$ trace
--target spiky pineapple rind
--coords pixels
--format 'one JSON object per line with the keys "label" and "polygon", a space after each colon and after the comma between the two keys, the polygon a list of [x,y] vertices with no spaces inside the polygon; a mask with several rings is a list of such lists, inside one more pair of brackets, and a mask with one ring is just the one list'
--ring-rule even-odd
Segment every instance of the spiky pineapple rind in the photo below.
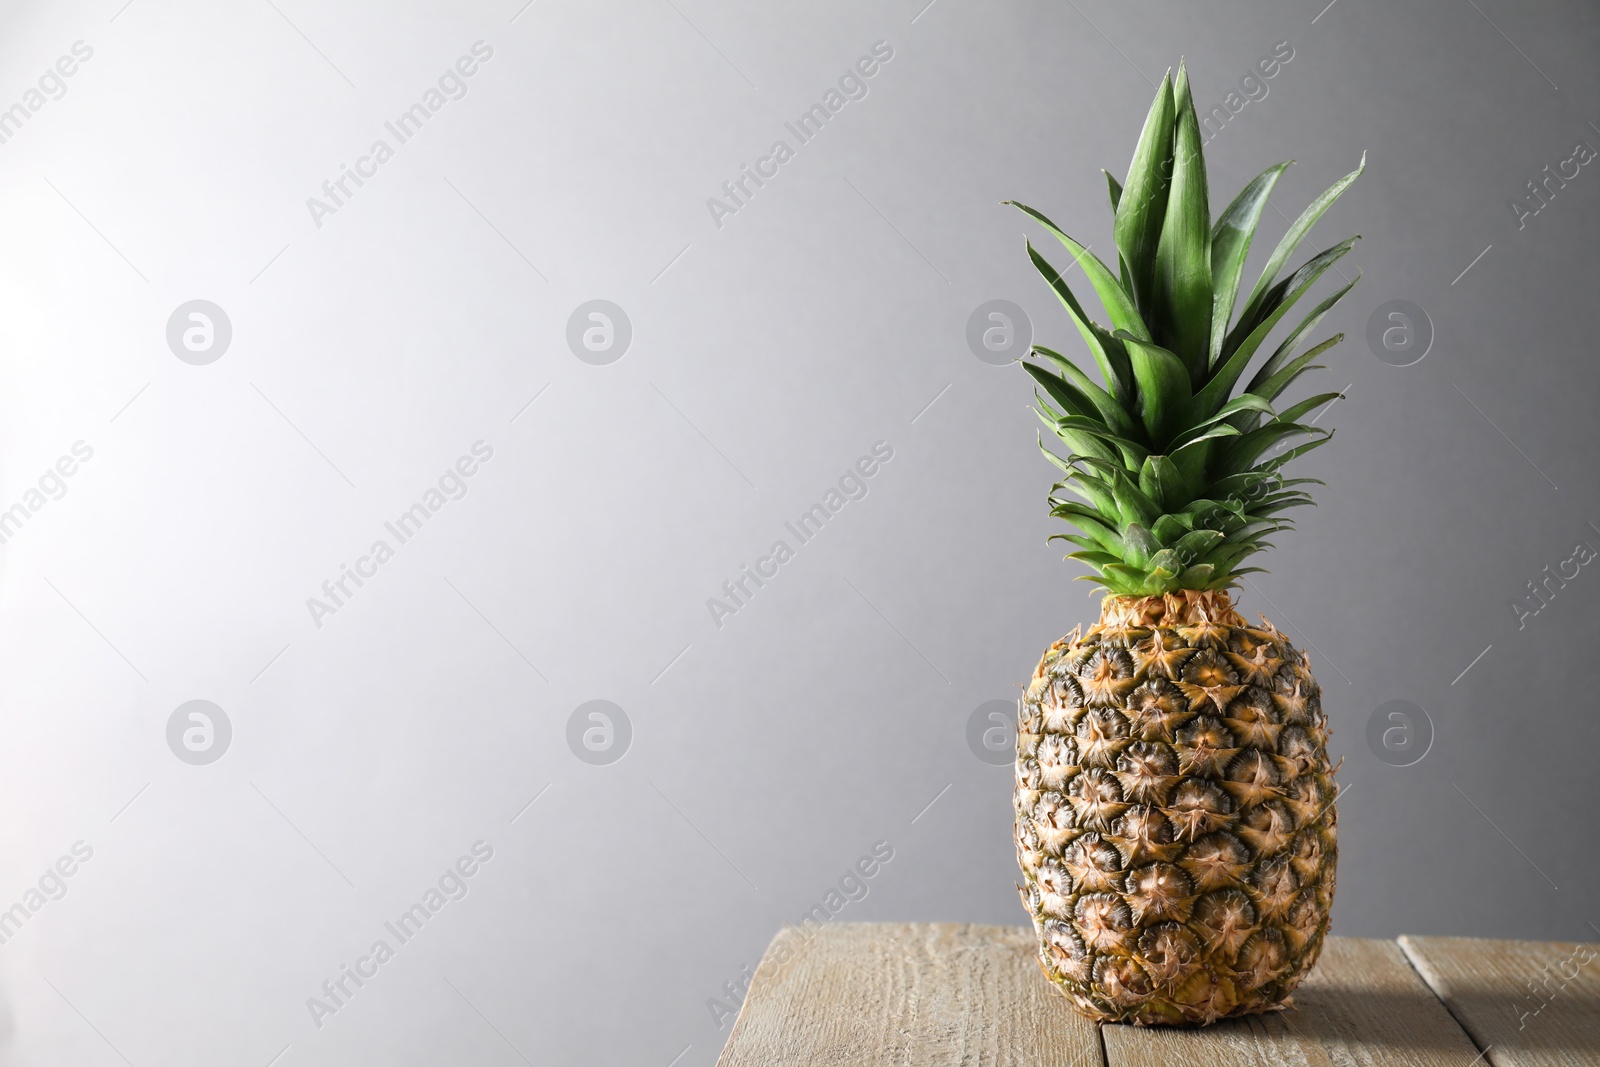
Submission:
{"label": "spiky pineapple rind", "polygon": [[1040,941],[1039,965],[1079,1011],[1101,1021],[1198,1024],[1279,1007],[1314,964],[1326,934],[1335,884],[1335,797],[1319,690],[1302,655],[1271,623],[1249,626],[1222,593],[1187,593],[1163,598],[1108,598],[1100,622],[1083,635],[1071,635],[1047,649],[1019,707],[1015,837],[1024,883],[1019,889]]}

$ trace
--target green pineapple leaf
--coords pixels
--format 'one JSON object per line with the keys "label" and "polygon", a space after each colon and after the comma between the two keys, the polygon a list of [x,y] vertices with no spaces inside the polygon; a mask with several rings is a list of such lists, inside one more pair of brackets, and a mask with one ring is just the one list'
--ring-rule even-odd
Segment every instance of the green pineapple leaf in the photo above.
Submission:
{"label": "green pineapple leaf", "polygon": [[1248,411],[1258,413],[1273,414],[1274,412],[1269,401],[1262,397],[1244,393],[1226,402],[1220,408],[1193,421],[1190,429],[1179,440],[1185,442],[1198,438],[1198,431],[1228,419],[1237,414]]}
{"label": "green pineapple leaf", "polygon": [[1139,472],[1139,485],[1142,491],[1166,509],[1181,505],[1188,498],[1181,474],[1169,458],[1163,455],[1150,455],[1144,460]]}
{"label": "green pineapple leaf", "polygon": [[1199,130],[1186,72],[1181,63],[1174,87],[1175,127],[1172,179],[1156,253],[1152,333],[1182,361],[1194,383],[1203,381],[1208,366],[1213,298],[1211,264],[1212,223],[1208,204],[1205,168]]}
{"label": "green pineapple leaf", "polygon": [[1181,360],[1171,351],[1119,329],[1114,336],[1126,344],[1134,379],[1138,386],[1140,419],[1153,445],[1159,448],[1172,437],[1191,399],[1189,372]]}
{"label": "green pineapple leaf", "polygon": [[1277,181],[1292,161],[1287,161],[1268,168],[1245,187],[1218,219],[1213,230],[1211,252],[1214,295],[1208,364],[1214,364],[1219,357],[1232,315],[1244,264],[1263,210]]}
{"label": "green pineapple leaf", "polygon": [[1324,404],[1343,398],[1345,394],[1341,392],[1330,392],[1311,397],[1288,408],[1278,416],[1283,421],[1292,423]]}
{"label": "green pineapple leaf", "polygon": [[1345,295],[1350,291],[1361,276],[1359,270],[1356,277],[1318,305],[1290,334],[1262,367],[1246,388],[1248,392],[1259,392],[1254,387],[1257,381],[1262,381],[1276,373],[1279,368],[1291,358],[1303,336],[1316,328],[1326,314]]}
{"label": "green pineapple leaf", "polygon": [[1027,206],[1014,201],[1006,201],[1010,205],[1015,206],[1047,228],[1071,253],[1075,262],[1083,267],[1085,274],[1101,299],[1111,323],[1118,328],[1148,339],[1148,329],[1140,317],[1132,299],[1120,282],[1092,252],[1068,235],[1042,214]]}
{"label": "green pineapple leaf", "polygon": [[1176,461],[1180,455],[1189,451],[1199,444],[1219,437],[1239,435],[1241,431],[1226,423],[1217,423],[1208,427],[1201,427],[1194,431],[1188,431],[1172,442],[1171,455]]}
{"label": "green pineapple leaf", "polygon": [[1125,526],[1122,533],[1123,542],[1131,555],[1130,561],[1141,566],[1146,565],[1151,557],[1162,549],[1149,530],[1140,523],[1130,523]]}
{"label": "green pineapple leaf", "polygon": [[1048,230],[1071,254],[1104,306],[1103,325],[1089,315],[1061,273],[1028,241],[1028,257],[1069,314],[1100,374],[1050,348],[1036,344],[1023,364],[1035,388],[1035,413],[1067,449],[1064,456],[1037,442],[1042,454],[1062,473],[1047,495],[1051,514],[1077,529],[1052,536],[1076,547],[1068,556],[1092,569],[1084,579],[1120,597],[1230,588],[1260,569],[1242,564],[1271,545],[1269,535],[1295,528],[1284,512],[1315,503],[1307,490],[1319,480],[1283,477],[1284,466],[1329,441],[1333,432],[1314,425],[1341,394],[1323,391],[1278,410],[1275,403],[1343,337],[1341,333],[1301,351],[1314,331],[1355,284],[1351,280],[1320,301],[1272,349],[1267,342],[1287,316],[1357,240],[1336,243],[1289,272],[1288,263],[1315,224],[1366,165],[1340,179],[1306,208],[1279,242],[1240,308],[1243,270],[1267,204],[1289,163],[1271,165],[1250,181],[1213,221],[1199,126],[1187,70],[1181,65],[1161,81],[1124,182],[1104,171],[1113,214],[1117,272],[1037,210],[1006,200]]}
{"label": "green pineapple leaf", "polygon": [[1118,506],[1114,494],[1107,483],[1097,478],[1080,474],[1063,483],[1064,487],[1077,494],[1092,505],[1100,513],[1116,513]]}
{"label": "green pineapple leaf", "polygon": [[1222,541],[1225,535],[1215,530],[1196,530],[1186,534],[1170,547],[1184,559],[1193,561],[1204,558],[1209,551]]}
{"label": "green pineapple leaf", "polygon": [[1035,344],[1033,351],[1049,360],[1089,401],[1107,426],[1121,436],[1132,437],[1139,432],[1138,427],[1122,405],[1116,399],[1095,383],[1079,368],[1062,354]]}
{"label": "green pineapple leaf", "polygon": [[1341,341],[1345,335],[1340,333],[1320,343],[1276,370],[1273,374],[1258,383],[1253,379],[1249,387],[1249,394],[1260,396],[1269,401],[1276,399],[1303,371],[1309,368],[1311,361]]}
{"label": "green pineapple leaf", "polygon": [[1237,442],[1230,443],[1223,451],[1219,464],[1220,468],[1226,470],[1234,468],[1243,469],[1250,466],[1271,447],[1279,441],[1289,437],[1305,434],[1328,433],[1313,427],[1280,420],[1241,436]]}
{"label": "green pineapple leaf", "polygon": [[1349,251],[1357,238],[1353,237],[1319,254],[1274,288],[1266,300],[1272,305],[1270,311],[1227,357],[1196,397],[1193,411],[1203,415],[1221,406],[1267,335],[1282,317],[1337,260]]}
{"label": "green pineapple leaf", "polygon": [[1337,181],[1311,203],[1294,222],[1276,247],[1251,293],[1240,316],[1239,325],[1245,334],[1259,322],[1261,305],[1284,265],[1310,230],[1323,214],[1364,170],[1366,163],[1366,156],[1364,152],[1357,168]]}
{"label": "green pineapple leaf", "polygon": [[1113,216],[1117,211],[1121,196],[1124,188],[1108,170],[1101,169],[1107,180]]}
{"label": "green pineapple leaf", "polygon": [[1172,173],[1174,94],[1169,72],[1163,79],[1150,110],[1127,173],[1127,179],[1116,209],[1113,235],[1121,258],[1127,265],[1131,292],[1139,310],[1148,314],[1152,304],[1156,253],[1165,214]]}
{"label": "green pineapple leaf", "polygon": [[1024,362],[1022,366],[1036,382],[1066,413],[1092,419],[1097,425],[1105,426],[1098,418],[1096,406],[1072,384],[1036,365]]}
{"label": "green pineapple leaf", "polygon": [[1124,402],[1131,397],[1131,378],[1127,357],[1122,344],[1110,336],[1100,325],[1089,318],[1059,272],[1027,242],[1027,250],[1032,262],[1051,287],[1079,330],[1091,352],[1110,391]]}

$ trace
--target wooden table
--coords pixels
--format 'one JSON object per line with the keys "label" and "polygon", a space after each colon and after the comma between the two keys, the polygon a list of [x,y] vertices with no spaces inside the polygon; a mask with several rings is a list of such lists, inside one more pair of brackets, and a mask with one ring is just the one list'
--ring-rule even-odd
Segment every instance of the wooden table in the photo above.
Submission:
{"label": "wooden table", "polygon": [[1600,1064],[1600,945],[1404,936],[1397,941],[1330,938],[1315,970],[1294,994],[1295,1008],[1194,1029],[1099,1026],[1077,1015],[1044,978],[1035,962],[1032,932],[1024,928],[942,924],[840,924],[781,930],[758,968],[717,1067],[1154,1067],[1158,1065],[1353,1067],[1408,1064],[1417,1067],[1593,1067]]}

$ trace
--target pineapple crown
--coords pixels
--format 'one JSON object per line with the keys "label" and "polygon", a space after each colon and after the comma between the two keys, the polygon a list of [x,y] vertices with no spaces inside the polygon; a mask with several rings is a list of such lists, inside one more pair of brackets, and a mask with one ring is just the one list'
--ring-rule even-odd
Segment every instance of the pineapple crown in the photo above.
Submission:
{"label": "pineapple crown", "polygon": [[1276,325],[1355,242],[1355,236],[1316,255],[1282,279],[1286,263],[1318,219],[1364,169],[1365,161],[1308,205],[1279,243],[1235,316],[1245,258],[1268,197],[1289,161],[1269,167],[1246,186],[1212,224],[1200,132],[1186,71],[1180,63],[1177,78],[1163,77],[1123,185],[1107,172],[1119,275],[1037,210],[1009,200],[1063,243],[1101,298],[1110,327],[1091,320],[1057,270],[1028,243],[1029,257],[1068,311],[1099,368],[1103,388],[1063,354],[1035,344],[1030,354],[1047,362],[1021,364],[1036,382],[1037,414],[1070,451],[1065,459],[1040,443],[1040,449],[1065,475],[1050,491],[1051,511],[1081,532],[1054,535],[1079,547],[1068,556],[1093,568],[1084,578],[1120,596],[1151,596],[1183,590],[1222,590],[1261,568],[1240,566],[1273,532],[1293,527],[1279,513],[1313,501],[1302,487],[1319,480],[1281,476],[1286,463],[1326,442],[1332,432],[1300,421],[1343,393],[1321,393],[1277,411],[1273,404],[1343,333],[1300,351],[1302,343],[1355,282],[1351,281],[1317,306],[1288,334],[1236,395],[1234,390]]}

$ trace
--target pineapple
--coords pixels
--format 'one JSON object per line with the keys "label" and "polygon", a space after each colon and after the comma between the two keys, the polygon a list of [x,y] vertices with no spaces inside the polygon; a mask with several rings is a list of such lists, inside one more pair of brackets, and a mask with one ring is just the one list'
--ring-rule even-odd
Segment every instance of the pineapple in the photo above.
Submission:
{"label": "pineapple", "polygon": [[1037,386],[1038,413],[1068,454],[1039,447],[1062,472],[1048,503],[1079,532],[1062,535],[1105,592],[1098,623],[1049,647],[1019,705],[1014,836],[1043,971],[1083,1014],[1102,1021],[1190,1024],[1289,1006],[1289,994],[1314,965],[1327,931],[1335,883],[1335,791],[1320,691],[1303,654],[1270,621],[1252,625],[1234,609],[1228,590],[1257,568],[1241,565],[1289,523],[1280,513],[1309,502],[1307,478],[1285,479],[1284,465],[1332,436],[1302,420],[1342,394],[1326,392],[1278,409],[1277,400],[1342,334],[1302,350],[1302,343],[1354,282],[1319,303],[1236,390],[1276,325],[1355,242],[1351,237],[1279,277],[1307,231],[1366,165],[1336,182],[1294,221],[1235,315],[1244,261],[1266,200],[1288,163],[1268,167],[1211,223],[1198,120],[1182,65],[1158,90],[1123,186],[1108,176],[1119,272],[1115,273],[1041,213],[1010,201],[1064,244],[1103,303],[1109,326],[1091,320],[1063,278],[1029,243],[1028,253],[1073,320],[1099,370],[1103,386],[1057,351],[1036,345],[1023,365]]}

